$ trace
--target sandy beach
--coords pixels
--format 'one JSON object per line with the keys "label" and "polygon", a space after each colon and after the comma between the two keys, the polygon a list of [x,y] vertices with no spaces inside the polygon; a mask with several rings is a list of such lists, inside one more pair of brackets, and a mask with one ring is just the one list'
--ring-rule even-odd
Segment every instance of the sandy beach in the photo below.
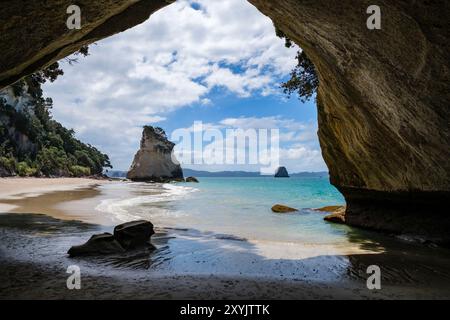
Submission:
{"label": "sandy beach", "polygon": [[[93,204],[87,200],[99,195],[99,192],[94,187],[104,184],[114,183],[105,179],[69,178],[0,178],[0,212],[29,213],[43,213],[56,218],[64,220],[80,220],[86,222],[107,224],[111,222],[101,216],[95,215],[92,209]],[[84,201],[76,202],[83,199]]]}
{"label": "sandy beach", "polygon": [[[181,229],[156,226],[156,232],[151,241],[158,249],[154,252],[137,251],[125,256],[112,256],[93,258],[68,258],[67,251],[70,246],[83,243],[94,233],[111,232],[115,221],[96,211],[97,205],[112,195],[105,195],[104,184],[110,184],[118,195],[122,193],[120,182],[79,179],[1,179],[0,184],[0,202],[4,213],[0,214],[0,299],[410,299],[442,299],[450,297],[450,279],[446,273],[450,264],[449,253],[440,249],[391,243],[384,238],[377,239],[377,243],[385,249],[379,250],[368,245],[360,250],[337,254],[335,248],[306,246],[301,250],[274,242],[261,244],[241,238],[189,229]],[[368,290],[366,267],[373,264],[383,265],[382,290]],[[82,285],[82,290],[67,290],[67,268],[72,265],[80,266]]]}

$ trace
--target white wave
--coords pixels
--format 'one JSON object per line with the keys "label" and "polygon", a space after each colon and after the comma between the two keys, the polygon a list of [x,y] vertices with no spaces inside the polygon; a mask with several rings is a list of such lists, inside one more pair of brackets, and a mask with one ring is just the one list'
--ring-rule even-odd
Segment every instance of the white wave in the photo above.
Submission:
{"label": "white wave", "polygon": [[[156,204],[161,203],[181,200],[185,198],[191,193],[198,191],[198,189],[188,187],[169,184],[157,185],[149,187],[149,184],[138,185],[134,184],[131,188],[143,191],[156,191],[160,193],[130,198],[115,198],[102,200],[100,204],[95,208],[98,211],[111,214],[120,221],[124,222],[139,219],[151,219],[168,217],[175,218],[185,214],[181,212],[172,211],[156,205]],[[155,206],[150,205],[155,204]]]}

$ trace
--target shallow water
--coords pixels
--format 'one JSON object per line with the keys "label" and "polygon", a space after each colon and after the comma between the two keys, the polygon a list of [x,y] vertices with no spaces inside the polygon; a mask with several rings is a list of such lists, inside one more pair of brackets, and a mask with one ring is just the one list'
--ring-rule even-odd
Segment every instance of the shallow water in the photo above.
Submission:
{"label": "shallow water", "polygon": [[[305,244],[338,244],[345,240],[346,227],[332,225],[323,222],[324,214],[310,209],[328,205],[344,205],[344,200],[334,187],[330,185],[327,178],[305,178],[276,179],[268,178],[200,178],[200,184],[175,184],[153,185],[144,184],[106,185],[101,187],[104,192],[110,193],[119,188],[124,189],[121,197],[104,200],[96,209],[115,216],[120,222],[138,218],[145,218],[162,227],[190,228],[208,232],[223,233],[245,238],[252,241],[272,241],[295,242]],[[273,214],[271,208],[276,202],[300,209],[299,213],[287,214]]]}

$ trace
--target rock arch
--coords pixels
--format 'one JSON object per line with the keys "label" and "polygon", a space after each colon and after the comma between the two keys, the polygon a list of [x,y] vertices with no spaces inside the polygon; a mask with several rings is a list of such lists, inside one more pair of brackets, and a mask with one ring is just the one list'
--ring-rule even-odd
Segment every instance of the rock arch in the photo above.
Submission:
{"label": "rock arch", "polygon": [[[248,0],[264,14],[270,17],[280,29],[303,48],[316,65],[321,83],[318,94],[319,134],[323,155],[330,171],[331,181],[344,195],[347,201],[347,221],[353,225],[391,232],[403,232],[419,234],[436,241],[450,243],[450,219],[446,212],[445,200],[450,199],[450,135],[449,82],[450,4],[445,0],[400,0],[396,1],[376,0],[382,11],[382,30],[368,30],[366,26],[366,9],[374,1],[360,0]],[[0,87],[6,86],[41,67],[68,55],[83,45],[91,43],[141,23],[152,13],[174,1],[168,0],[77,0],[83,11],[83,28],[79,31],[70,31],[65,27],[66,9],[72,2],[68,0],[47,1],[45,5],[34,1],[8,0],[2,2],[0,13]]]}

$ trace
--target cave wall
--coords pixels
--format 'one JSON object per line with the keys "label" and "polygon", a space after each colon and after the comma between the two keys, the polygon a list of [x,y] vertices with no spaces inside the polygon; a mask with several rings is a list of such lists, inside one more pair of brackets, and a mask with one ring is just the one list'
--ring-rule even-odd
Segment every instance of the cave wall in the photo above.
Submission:
{"label": "cave wall", "polygon": [[284,0],[275,1],[259,0],[249,0],[263,13],[269,16],[280,29],[304,49],[318,69],[320,84],[317,100],[318,104],[319,137],[323,155],[330,172],[331,181],[345,196],[347,203],[346,219],[348,224],[396,233],[414,233],[437,242],[450,242],[450,220],[445,200],[450,199],[450,111],[449,106],[450,50],[450,6],[448,1],[375,1],[381,7],[382,30],[369,30],[366,26],[366,10],[374,1]]}
{"label": "cave wall", "polygon": [[[366,26],[366,9],[374,1],[358,0],[248,0],[264,14],[270,17],[281,30],[303,48],[316,65],[320,79],[318,106],[319,135],[323,156],[329,168],[332,183],[343,193],[347,201],[347,220],[350,224],[392,232],[408,232],[450,239],[450,217],[446,214],[445,201],[450,195],[449,71],[450,3],[444,0],[376,0],[382,11],[382,30],[368,30]],[[0,13],[0,49],[2,53],[0,64],[0,88],[43,66],[68,55],[80,47],[121,31],[145,21],[151,13],[172,2],[163,0],[122,0],[76,1],[83,9],[83,30],[69,32],[65,26],[65,9],[72,1],[55,0],[42,3],[32,1],[2,1]]]}
{"label": "cave wall", "polygon": [[[20,0],[1,0],[0,5],[0,89],[16,81],[22,77],[63,58],[75,52],[81,47],[95,42],[112,35],[126,30],[147,20],[152,13],[171,3],[176,0],[79,0],[75,1],[67,0],[34,1]],[[77,4],[81,9],[81,20],[82,28],[78,30],[69,30],[65,24],[69,16],[66,11],[71,4]]]}

